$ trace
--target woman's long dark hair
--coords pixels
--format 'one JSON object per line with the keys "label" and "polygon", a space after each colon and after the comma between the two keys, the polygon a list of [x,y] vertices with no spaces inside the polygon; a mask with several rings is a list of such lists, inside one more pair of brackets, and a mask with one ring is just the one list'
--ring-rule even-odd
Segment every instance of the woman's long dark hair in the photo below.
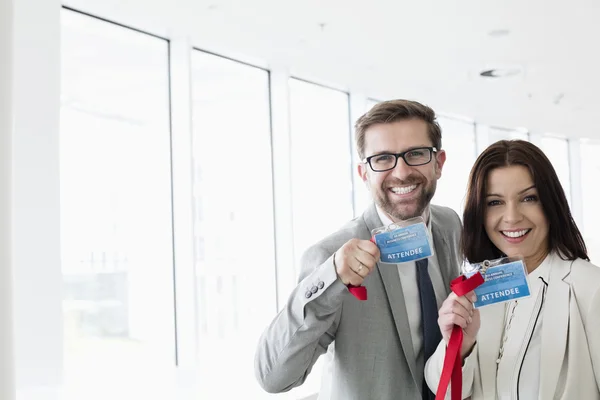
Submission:
{"label": "woman's long dark hair", "polygon": [[589,260],[585,244],[581,234],[573,218],[563,189],[552,165],[543,152],[536,146],[530,142],[519,140],[502,140],[491,145],[479,155],[470,173],[467,195],[463,217],[463,228],[461,240],[461,246],[464,257],[471,263],[498,258],[502,256],[502,252],[491,242],[485,230],[484,225],[486,208],[487,180],[490,172],[497,168],[518,165],[525,167],[530,172],[539,195],[544,214],[549,223],[548,242],[548,251],[558,253],[561,258],[569,260],[574,260],[578,258]]}

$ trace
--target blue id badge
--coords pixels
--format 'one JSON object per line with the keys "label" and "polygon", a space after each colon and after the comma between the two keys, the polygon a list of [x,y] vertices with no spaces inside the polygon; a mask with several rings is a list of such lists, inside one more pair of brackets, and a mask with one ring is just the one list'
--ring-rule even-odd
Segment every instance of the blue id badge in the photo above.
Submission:
{"label": "blue id badge", "polygon": [[530,296],[529,284],[525,265],[523,259],[507,258],[508,257],[475,264],[471,264],[465,268],[465,276],[469,277],[478,272],[483,275],[485,282],[474,290],[477,296],[477,300],[474,305],[477,308]]}
{"label": "blue id badge", "polygon": [[429,257],[433,255],[433,247],[429,231],[422,218],[419,217],[393,224],[373,230],[373,240],[380,250],[380,261],[384,263],[401,263],[418,260]]}

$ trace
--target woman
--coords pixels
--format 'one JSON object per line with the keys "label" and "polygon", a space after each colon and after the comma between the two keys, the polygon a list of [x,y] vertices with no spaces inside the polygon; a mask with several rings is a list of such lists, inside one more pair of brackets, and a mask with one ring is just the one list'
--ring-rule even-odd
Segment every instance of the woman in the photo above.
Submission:
{"label": "woman", "polygon": [[428,385],[435,393],[440,377],[446,348],[454,323],[463,328],[464,340],[461,355],[463,359],[463,398],[493,399],[600,399],[600,269],[589,262],[584,241],[573,219],[563,190],[552,165],[540,149],[527,141],[499,141],[486,149],[478,158],[471,172],[463,220],[462,250],[466,260],[472,263],[508,256],[523,257],[527,270],[531,296],[512,301],[484,307],[479,310],[473,309],[474,293],[459,298],[452,293],[440,308],[438,322],[444,338],[426,365],[425,374]]}

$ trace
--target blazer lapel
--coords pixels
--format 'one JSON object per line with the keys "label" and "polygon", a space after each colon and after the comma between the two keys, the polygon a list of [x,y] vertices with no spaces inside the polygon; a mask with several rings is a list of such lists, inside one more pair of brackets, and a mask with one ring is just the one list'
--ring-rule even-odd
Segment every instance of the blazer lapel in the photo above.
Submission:
{"label": "blazer lapel", "polygon": [[[417,382],[416,359],[414,352],[406,305],[398,271],[392,266],[381,267],[378,262],[377,269],[384,286],[386,294],[404,354],[414,380]],[[367,226],[369,233],[374,229],[380,227],[382,223],[377,213],[375,206],[373,205],[364,213],[364,220]],[[420,382],[417,386],[420,388]]]}
{"label": "blazer lapel", "polygon": [[[454,277],[449,276],[450,266],[456,264],[456,260],[452,260],[448,240],[438,227],[433,219],[432,220],[433,243],[441,275],[448,295],[450,291],[450,282]],[[433,218],[432,214],[430,218]]]}
{"label": "blazer lapel", "polygon": [[458,248],[453,249],[452,244],[452,232],[448,230],[448,226],[444,226],[443,222],[439,223],[437,222],[444,219],[438,217],[438,210],[434,207],[430,207],[431,228],[436,256],[444,286],[446,289],[446,294],[450,294],[450,282],[455,278],[462,273],[460,269],[462,262],[461,257],[456,253],[460,251]]}
{"label": "blazer lapel", "polygon": [[505,309],[505,303],[493,305],[480,309],[481,323],[481,327],[477,339],[478,357],[481,374],[481,381],[483,394],[483,398],[496,398],[496,386],[497,360],[504,329]]}
{"label": "blazer lapel", "polygon": [[566,347],[568,335],[570,299],[570,285],[564,280],[570,273],[572,262],[560,259],[558,255],[552,254],[551,267],[544,309],[544,314],[541,337],[541,355],[540,364],[541,368],[540,375],[540,399],[546,399],[553,398],[559,378],[560,372],[566,352]]}

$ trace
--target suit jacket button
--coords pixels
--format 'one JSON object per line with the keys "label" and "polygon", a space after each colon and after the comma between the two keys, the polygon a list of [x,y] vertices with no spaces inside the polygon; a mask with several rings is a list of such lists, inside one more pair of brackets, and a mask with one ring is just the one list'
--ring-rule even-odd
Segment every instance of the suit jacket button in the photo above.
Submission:
{"label": "suit jacket button", "polygon": [[312,292],[311,291],[307,291],[305,294],[305,296],[307,299],[311,297],[312,296]]}
{"label": "suit jacket button", "polygon": [[323,289],[324,285],[324,283],[325,282],[322,281],[318,282],[318,287],[319,289]]}
{"label": "suit jacket button", "polygon": [[318,290],[317,286],[313,286],[311,289],[312,294],[313,293],[316,293]]}

